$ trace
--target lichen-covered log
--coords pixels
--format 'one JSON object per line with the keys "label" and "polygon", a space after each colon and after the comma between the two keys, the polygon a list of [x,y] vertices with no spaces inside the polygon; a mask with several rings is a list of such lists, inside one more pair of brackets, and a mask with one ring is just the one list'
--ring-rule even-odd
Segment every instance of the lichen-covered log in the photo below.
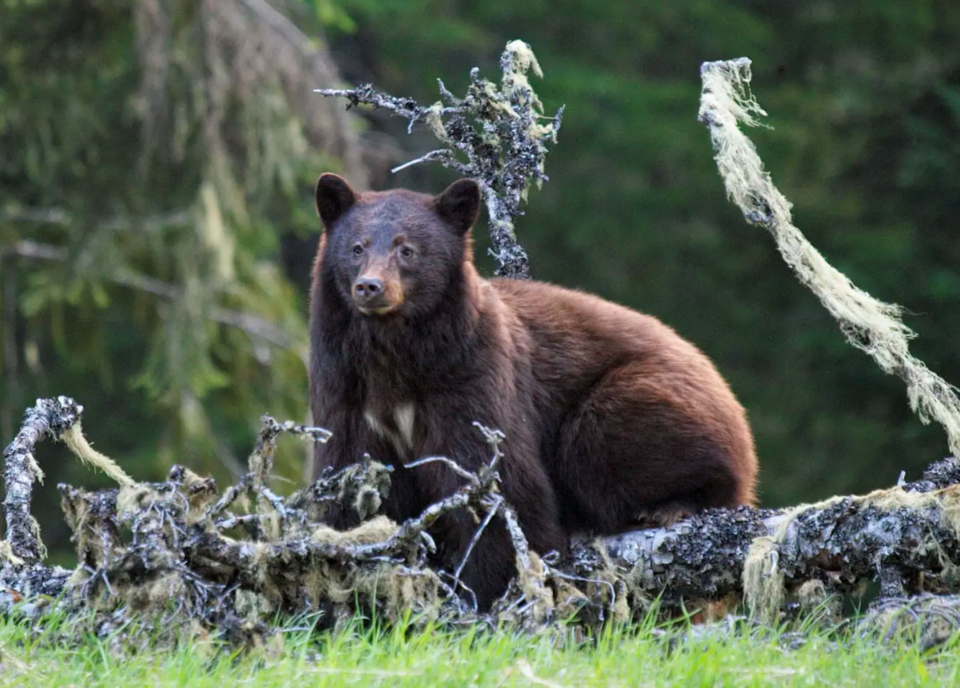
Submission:
{"label": "lichen-covered log", "polygon": [[751,612],[763,618],[775,618],[789,595],[797,595],[804,584],[815,581],[823,585],[807,586],[806,591],[821,591],[815,597],[858,590],[867,582],[879,582],[885,595],[956,591],[960,561],[960,461],[952,457],[933,464],[919,481],[860,496],[839,497],[783,511],[755,510],[742,507],[736,510],[710,510],[667,528],[635,532],[575,546],[574,557],[579,575],[586,577],[600,559],[599,547],[636,595],[662,596],[668,607],[682,600],[719,599],[731,594],[743,594]]}
{"label": "lichen-covered log", "polygon": [[[239,618],[259,623],[279,611],[297,612],[331,609],[335,618],[374,607],[381,618],[396,618],[410,609],[462,622],[492,621],[532,628],[573,616],[589,626],[610,618],[627,620],[645,611],[657,596],[665,608],[742,594],[755,617],[774,620],[792,595],[807,605],[877,580],[887,596],[956,591],[960,561],[960,461],[950,457],[931,466],[921,480],[860,496],[840,497],[784,511],[740,509],[708,511],[669,527],[576,543],[569,558],[541,557],[530,551],[509,506],[497,490],[496,464],[503,458],[500,433],[481,427],[491,446],[491,464],[474,476],[443,456],[410,464],[441,461],[465,475],[463,488],[400,525],[378,514],[392,469],[370,460],[326,476],[284,499],[267,488],[271,458],[280,432],[325,442],[325,430],[265,419],[259,440],[250,460],[250,472],[221,494],[212,480],[175,466],[163,483],[134,483],[106,457],[97,454],[94,462],[113,476],[121,486],[92,493],[61,484],[64,514],[75,535],[79,565],[71,572],[26,560],[8,545],[0,575],[0,608],[25,600],[34,612],[43,597],[61,595],[68,608],[91,608],[109,613],[120,607],[200,620],[208,626],[235,625]],[[493,518],[506,518],[518,550],[518,578],[488,619],[477,616],[456,573],[431,570],[427,556],[434,545],[427,531],[442,513],[465,506],[476,514],[478,532]],[[69,437],[68,446],[87,461],[93,460],[79,430],[80,407],[70,399],[42,400],[25,415],[24,427],[7,450],[7,495],[19,489],[8,537],[23,553],[43,551],[29,512],[29,489],[21,488],[36,442],[45,437]],[[323,513],[335,502],[355,511],[361,525],[342,533],[322,524]],[[253,496],[253,510],[242,507]]]}
{"label": "lichen-covered log", "polygon": [[723,509],[709,510],[665,528],[633,531],[619,535],[573,545],[573,560],[576,573],[586,578],[603,565],[604,559],[626,583],[626,588],[635,598],[649,600],[662,594],[662,604],[672,608],[682,600],[719,599],[741,590],[743,564],[753,539],[767,535],[776,519],[783,517],[777,512],[763,511],[742,507],[735,510]]}

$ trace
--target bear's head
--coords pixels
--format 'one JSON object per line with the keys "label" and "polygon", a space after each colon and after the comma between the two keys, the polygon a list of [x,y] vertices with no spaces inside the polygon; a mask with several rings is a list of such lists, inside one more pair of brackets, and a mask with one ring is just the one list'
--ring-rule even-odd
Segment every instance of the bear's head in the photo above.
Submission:
{"label": "bear's head", "polygon": [[358,194],[338,175],[326,173],[319,177],[316,188],[316,206],[325,229],[320,267],[324,277],[332,282],[343,301],[353,306],[363,317],[376,318],[397,315],[412,317],[428,314],[438,306],[463,270],[464,261],[469,260],[468,233],[478,216],[481,197],[476,181],[461,178],[436,197],[402,189]]}

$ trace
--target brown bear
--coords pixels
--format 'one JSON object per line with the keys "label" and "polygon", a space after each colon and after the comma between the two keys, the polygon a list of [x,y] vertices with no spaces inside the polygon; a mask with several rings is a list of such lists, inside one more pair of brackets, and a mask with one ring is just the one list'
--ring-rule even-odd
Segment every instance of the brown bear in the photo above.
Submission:
{"label": "brown bear", "polygon": [[[472,422],[501,430],[506,437],[500,471],[504,496],[514,507],[533,550],[564,552],[573,533],[610,534],[643,524],[666,522],[706,507],[752,504],[758,463],[745,412],[708,357],[659,320],[594,296],[535,281],[481,278],[473,265],[470,231],[478,216],[482,194],[474,180],[459,180],[435,197],[402,189],[358,195],[339,175],[323,174],[316,185],[316,205],[324,228],[315,264],[310,307],[310,397],[314,423],[333,431],[332,439],[316,448],[314,471],[343,467],[369,455],[395,467],[384,511],[394,519],[406,519],[459,487],[463,480],[441,462],[406,469],[405,464],[424,456],[444,456],[473,471],[490,460],[490,448]],[[504,524],[495,518],[477,541],[462,572],[461,581],[475,594],[479,609],[488,609],[515,573],[513,548]],[[451,570],[459,564],[479,524],[463,509],[438,522],[432,533],[439,549],[439,563]],[[343,509],[331,513],[331,525],[343,528],[356,521]]]}

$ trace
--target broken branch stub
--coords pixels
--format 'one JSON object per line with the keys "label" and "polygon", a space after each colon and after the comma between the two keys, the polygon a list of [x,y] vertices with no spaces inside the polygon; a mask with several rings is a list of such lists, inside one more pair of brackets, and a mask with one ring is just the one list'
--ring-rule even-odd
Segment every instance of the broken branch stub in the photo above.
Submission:
{"label": "broken branch stub", "polygon": [[322,96],[347,98],[350,107],[362,104],[384,109],[409,121],[408,133],[416,123],[425,125],[444,146],[396,168],[394,172],[414,164],[435,161],[477,181],[482,190],[489,217],[489,228],[493,245],[492,253],[497,263],[496,275],[529,279],[529,258],[515,237],[514,220],[522,214],[520,203],[526,199],[531,181],[539,187],[548,178],[544,171],[547,144],[556,142],[562,119],[562,106],[553,117],[545,116],[543,106],[530,84],[527,75],[530,71],[542,78],[542,71],[529,45],[517,40],[508,43],[500,61],[502,76],[499,86],[479,77],[479,68],[471,69],[470,84],[463,99],[457,98],[439,81],[440,101],[430,106],[424,106],[409,98],[402,98],[383,93],[368,83],[352,89],[314,89]]}
{"label": "broken branch stub", "polygon": [[72,399],[61,396],[54,399],[38,399],[34,406],[26,410],[21,428],[15,438],[4,450],[4,472],[5,494],[4,507],[7,527],[6,540],[13,555],[25,563],[35,563],[46,557],[46,550],[40,537],[39,527],[31,512],[32,491],[34,482],[43,480],[44,476],[33,453],[37,444],[48,437],[59,440],[65,432],[80,422],[83,408]]}

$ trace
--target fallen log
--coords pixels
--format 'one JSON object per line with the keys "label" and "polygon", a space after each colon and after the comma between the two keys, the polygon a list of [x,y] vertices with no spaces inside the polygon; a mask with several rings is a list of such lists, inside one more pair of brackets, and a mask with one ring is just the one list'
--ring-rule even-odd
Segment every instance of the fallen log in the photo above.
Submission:
{"label": "fallen log", "polygon": [[[525,627],[540,626],[573,615],[590,626],[611,618],[624,621],[647,612],[654,598],[668,613],[706,601],[743,597],[752,616],[774,622],[792,601],[810,608],[836,595],[855,593],[873,581],[887,597],[956,592],[960,563],[960,461],[951,457],[932,464],[920,480],[859,496],[844,496],[780,511],[746,508],[709,510],[670,526],[575,542],[566,558],[531,552],[497,488],[496,463],[503,457],[500,434],[484,429],[493,450],[490,466],[478,476],[465,473],[462,488],[401,525],[377,514],[392,469],[370,461],[321,478],[310,487],[283,498],[266,488],[277,436],[285,431],[325,442],[325,431],[266,419],[247,474],[221,494],[213,483],[175,466],[164,483],[135,483],[100,454],[95,465],[113,475],[121,487],[91,493],[61,484],[65,516],[75,535],[79,565],[72,571],[42,565],[44,547],[29,510],[32,485],[39,473],[33,457],[37,441],[70,438],[69,447],[81,456],[89,446],[78,431],[83,409],[68,397],[41,400],[26,412],[23,429],[4,452],[8,538],[0,549],[4,559],[0,572],[3,607],[62,595],[69,608],[152,610],[177,600],[177,611],[212,626],[243,618],[262,621],[279,610],[294,613],[336,608],[338,617],[374,607],[383,618],[396,619],[411,608],[452,621],[516,622]],[[433,543],[426,531],[441,513],[464,506],[475,511],[479,527],[495,516],[508,519],[519,551],[517,580],[488,618],[478,616],[452,573],[432,570],[426,562]],[[341,533],[322,525],[322,513],[334,500],[358,511],[360,527]],[[246,492],[256,500],[244,514],[237,507]]]}
{"label": "fallen log", "polygon": [[810,606],[833,594],[857,593],[868,583],[878,583],[884,596],[957,591],[960,557],[960,460],[950,457],[932,464],[918,481],[859,496],[843,496],[779,511],[744,508],[708,510],[667,528],[631,532],[575,546],[573,560],[577,575],[588,576],[601,557],[607,557],[635,596],[660,597],[667,607],[698,599],[717,600],[732,594],[743,596],[751,613],[771,621],[783,610],[784,603],[793,597]]}

